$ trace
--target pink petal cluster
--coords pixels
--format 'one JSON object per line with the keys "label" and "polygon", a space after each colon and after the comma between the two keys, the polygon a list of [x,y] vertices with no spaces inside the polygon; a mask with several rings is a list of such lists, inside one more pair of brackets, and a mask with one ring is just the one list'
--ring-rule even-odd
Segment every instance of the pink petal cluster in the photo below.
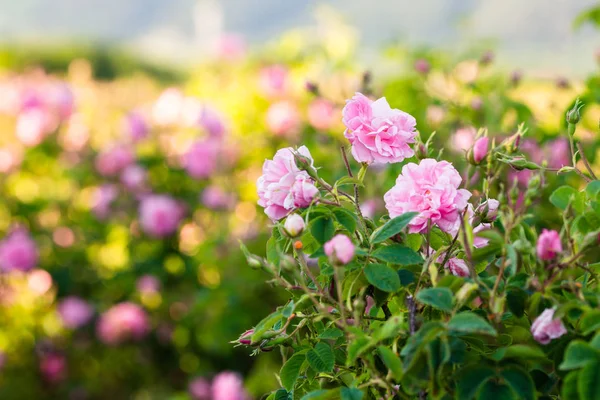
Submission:
{"label": "pink petal cluster", "polygon": [[270,98],[280,97],[284,95],[287,87],[288,69],[281,65],[273,65],[264,68],[260,71],[259,84],[261,90],[264,95]]}
{"label": "pink petal cluster", "polygon": [[396,181],[396,185],[385,194],[384,198],[389,215],[393,218],[408,212],[416,212],[420,213],[409,224],[410,233],[418,233],[427,231],[428,220],[433,225],[437,225],[441,230],[453,234],[459,230],[461,213],[467,206],[471,193],[467,190],[459,188],[462,179],[451,163],[444,161],[439,162],[433,159],[424,159],[418,164],[410,163],[404,166]]}
{"label": "pink petal cluster", "polygon": [[35,243],[27,231],[21,228],[17,228],[6,236],[0,243],[0,268],[5,271],[11,271],[15,270],[22,271],[28,271],[34,268],[38,262],[38,251]]}
{"label": "pink petal cluster", "polygon": [[214,138],[221,138],[225,135],[226,131],[226,124],[222,115],[216,110],[212,108],[207,105],[203,105],[199,118],[199,123],[202,128],[204,128],[209,135]]}
{"label": "pink petal cluster", "polygon": [[451,136],[451,147],[450,149],[457,153],[461,153],[468,150],[474,145],[475,139],[477,132],[474,127],[464,127],[456,130]]}
{"label": "pink petal cluster", "polygon": [[562,319],[553,319],[555,310],[552,307],[543,311],[536,319],[531,326],[531,332],[535,340],[540,343],[546,345],[552,340],[558,338],[567,333],[567,331],[561,320]]}
{"label": "pink petal cluster", "polygon": [[83,326],[89,322],[94,315],[94,311],[93,307],[80,297],[74,296],[69,296],[60,302],[58,306],[58,312],[64,326],[71,329],[76,329]]}
{"label": "pink petal cluster", "polygon": [[101,315],[100,319],[97,326],[97,335],[103,343],[110,345],[117,345],[129,340],[140,340],[144,338],[150,330],[150,324],[147,316],[144,310],[139,306],[133,303],[127,302],[123,302],[112,307]]}
{"label": "pink petal cluster", "polygon": [[110,184],[105,184],[95,189],[93,197],[92,212],[99,219],[106,219],[109,215],[111,210],[111,206],[118,196],[119,192],[117,186]]}
{"label": "pink petal cluster", "polygon": [[205,179],[211,176],[217,168],[217,161],[219,153],[220,143],[212,139],[207,139],[205,140],[195,142],[189,149],[183,158],[183,165],[186,171],[192,178],[199,179]]}
{"label": "pink petal cluster", "polygon": [[153,194],[147,196],[142,199],[139,209],[139,216],[140,224],[144,232],[149,235],[156,238],[161,238],[169,236],[176,232],[184,215],[184,210],[181,204],[173,198],[167,195],[159,195]]}
{"label": "pink petal cluster", "polygon": [[554,259],[558,253],[562,252],[562,246],[560,236],[558,232],[554,230],[543,229],[543,230],[537,241],[536,248],[538,257],[542,260],[546,261]]}
{"label": "pink petal cluster", "polygon": [[210,209],[215,210],[223,210],[230,209],[235,203],[235,199],[232,194],[229,194],[219,187],[215,185],[210,185],[204,189],[201,195],[201,201],[204,206]]}
{"label": "pink petal cluster", "polygon": [[46,136],[57,128],[57,121],[55,117],[48,109],[35,107],[35,108],[26,109],[18,116],[15,133],[17,138],[26,146],[35,146],[42,142]]}
{"label": "pink petal cluster", "polygon": [[146,138],[149,132],[150,128],[144,116],[140,112],[132,111],[125,118],[123,123],[126,134],[134,141],[138,141]]}
{"label": "pink petal cluster", "polygon": [[416,121],[414,117],[407,113],[397,109],[392,109],[385,98],[373,101],[358,92],[352,99],[348,100],[342,111],[343,115],[343,122],[346,127],[345,136],[352,145],[352,153],[356,161],[368,163],[396,163],[413,156],[414,152],[409,144],[415,143],[416,129],[415,131]]}
{"label": "pink petal cluster", "polygon": [[281,101],[272,104],[267,110],[266,119],[266,123],[269,130],[277,136],[293,136],[299,131],[301,123],[300,114],[296,105],[289,101]]}
{"label": "pink petal cluster", "polygon": [[193,400],[211,400],[211,383],[206,379],[201,377],[197,377],[191,381],[188,385],[188,392]]}
{"label": "pink petal cluster", "polygon": [[[274,221],[281,219],[298,207],[305,207],[311,203],[318,194],[318,189],[314,186],[314,182],[305,171],[301,171],[296,165],[293,154],[294,149],[290,148],[279,149],[272,160],[265,160],[263,167],[263,174],[257,181],[257,187],[259,199],[258,204],[265,208],[265,212],[270,219]],[[298,153],[312,161],[311,155],[308,149],[304,145],[298,149]]]}
{"label": "pink petal cluster", "polygon": [[341,234],[337,234],[332,239],[325,243],[324,248],[325,254],[335,263],[347,264],[353,259],[355,252],[355,247],[354,245],[348,236]]}
{"label": "pink petal cluster", "polygon": [[336,121],[336,117],[337,115],[335,107],[332,102],[322,98],[316,98],[308,107],[308,121],[314,128],[321,131],[328,131]]}
{"label": "pink petal cluster", "polygon": [[212,384],[212,400],[246,400],[249,398],[243,386],[243,381],[241,376],[234,372],[226,371],[220,373],[214,377]]}
{"label": "pink petal cluster", "polygon": [[146,188],[147,171],[142,167],[134,164],[129,166],[125,168],[121,174],[120,179],[121,183],[131,192],[137,192],[144,191]]}
{"label": "pink petal cluster", "polygon": [[454,276],[464,277],[468,277],[470,273],[468,266],[464,260],[456,257],[452,257],[448,259],[448,260],[445,266]]}
{"label": "pink petal cluster", "polygon": [[117,145],[101,152],[96,158],[95,165],[97,172],[103,176],[113,176],[119,173],[134,162],[134,154],[127,146]]}

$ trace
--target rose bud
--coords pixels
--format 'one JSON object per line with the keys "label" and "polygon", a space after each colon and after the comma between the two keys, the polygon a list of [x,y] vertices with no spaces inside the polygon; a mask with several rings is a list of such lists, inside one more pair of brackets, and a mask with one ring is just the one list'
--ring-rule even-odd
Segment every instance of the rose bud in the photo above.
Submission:
{"label": "rose bud", "polygon": [[543,311],[533,323],[531,327],[531,332],[535,340],[540,343],[546,345],[553,339],[559,338],[568,332],[560,319],[553,319],[555,309],[550,308]]}
{"label": "rose bud", "polygon": [[472,148],[471,154],[470,161],[477,165],[481,163],[486,157],[488,152],[489,138],[485,136],[476,140]]}
{"label": "rose bud", "polygon": [[254,329],[251,329],[246,331],[239,337],[238,341],[240,344],[247,345],[251,345],[251,336],[253,335],[254,331]]}
{"label": "rose bud", "polygon": [[562,246],[560,237],[557,231],[544,229],[538,239],[536,247],[537,251],[537,254],[540,259],[545,261],[554,259],[558,253],[562,252]]}
{"label": "rose bud", "polygon": [[303,231],[305,227],[305,224],[303,219],[300,215],[296,214],[292,214],[288,216],[284,224],[284,229],[287,235],[292,238],[298,237]]}
{"label": "rose bud", "polygon": [[497,218],[499,205],[499,201],[495,199],[489,199],[484,202],[480,204],[475,213],[480,216],[482,222],[487,223],[493,222]]}
{"label": "rose bud", "polygon": [[469,269],[465,261],[461,259],[456,257],[451,257],[447,262],[445,266],[454,276],[464,277],[468,277],[470,273]]}
{"label": "rose bud", "polygon": [[354,245],[348,236],[342,234],[338,234],[329,241],[325,243],[324,248],[325,253],[330,259],[332,263],[336,264],[340,264],[344,265],[349,263],[353,259],[355,251],[355,247]]}

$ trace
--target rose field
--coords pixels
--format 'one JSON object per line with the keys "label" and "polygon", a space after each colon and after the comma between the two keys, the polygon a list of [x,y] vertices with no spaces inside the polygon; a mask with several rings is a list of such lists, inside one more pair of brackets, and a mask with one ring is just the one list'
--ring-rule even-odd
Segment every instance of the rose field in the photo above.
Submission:
{"label": "rose field", "polygon": [[[223,35],[215,52],[188,68],[157,65],[111,50],[0,49],[0,399],[116,399],[225,400],[533,399],[600,400],[600,55],[580,54],[598,62],[589,76],[530,73],[499,60],[492,46],[453,51],[438,47],[391,43],[377,49],[373,62],[361,62],[360,45],[343,35],[345,27],[333,25],[313,36],[292,30],[254,47],[237,35]],[[600,7],[582,13],[575,24],[600,27]]]}

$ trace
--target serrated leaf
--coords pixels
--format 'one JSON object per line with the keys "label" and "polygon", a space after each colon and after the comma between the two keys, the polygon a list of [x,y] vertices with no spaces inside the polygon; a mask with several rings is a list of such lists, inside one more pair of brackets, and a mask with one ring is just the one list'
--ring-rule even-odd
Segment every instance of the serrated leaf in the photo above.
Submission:
{"label": "serrated leaf", "polygon": [[376,249],[371,255],[379,260],[396,265],[405,266],[422,264],[424,261],[420,254],[409,248],[399,244],[394,244],[387,246],[383,246]]}
{"label": "serrated leaf", "polygon": [[337,208],[332,211],[337,221],[352,234],[355,232],[357,224],[357,216],[352,212],[344,208]]}
{"label": "serrated leaf", "polygon": [[343,331],[337,328],[333,327],[331,327],[322,332],[319,336],[320,339],[336,339],[343,336]]}
{"label": "serrated leaf", "polygon": [[463,312],[456,315],[448,322],[448,329],[455,332],[469,334],[482,334],[496,336],[497,334],[496,330],[485,320],[481,317],[472,312]]}
{"label": "serrated leaf", "polygon": [[370,243],[375,244],[382,242],[395,235],[402,231],[418,213],[416,212],[410,212],[401,215],[390,220],[381,227],[375,230],[370,237]]}
{"label": "serrated leaf", "polygon": [[330,240],[335,234],[335,226],[332,218],[328,216],[321,216],[311,221],[310,229],[311,233],[316,240],[321,244],[323,244]]}
{"label": "serrated leaf", "polygon": [[294,354],[283,366],[280,371],[280,377],[282,385],[289,391],[293,389],[298,377],[303,364],[306,358],[306,354]]}
{"label": "serrated leaf", "polygon": [[334,354],[330,346],[323,342],[318,342],[314,348],[309,350],[306,354],[306,358],[313,369],[318,372],[332,372],[333,370],[335,359]]}
{"label": "serrated leaf", "polygon": [[583,212],[585,206],[583,198],[579,192],[572,187],[568,186],[562,186],[558,188],[550,195],[549,200],[555,206],[562,210],[565,210],[570,201],[575,210],[579,212]]}
{"label": "serrated leaf", "polygon": [[416,300],[423,304],[425,304],[440,310],[447,312],[451,312],[453,308],[453,295],[452,291],[448,288],[442,287],[436,288],[430,288],[422,289],[418,292],[416,296]]}
{"label": "serrated leaf", "polygon": [[391,373],[395,381],[398,382],[402,379],[403,371],[402,363],[399,357],[390,349],[384,346],[378,347],[378,352],[383,362]]}
{"label": "serrated leaf", "polygon": [[400,279],[396,271],[384,264],[369,264],[364,269],[365,276],[370,284],[383,291],[392,293],[398,291],[401,287]]}

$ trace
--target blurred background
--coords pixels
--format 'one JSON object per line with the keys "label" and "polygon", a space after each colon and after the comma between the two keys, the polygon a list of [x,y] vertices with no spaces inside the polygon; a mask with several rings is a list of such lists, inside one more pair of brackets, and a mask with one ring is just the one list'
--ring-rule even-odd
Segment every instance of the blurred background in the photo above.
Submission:
{"label": "blurred background", "polygon": [[[479,128],[487,126],[492,136],[504,137],[516,132],[521,121],[530,130],[522,149],[532,160],[558,168],[569,163],[568,143],[564,136],[564,112],[579,95],[586,103],[578,134],[597,172],[600,109],[599,46],[600,6],[593,0],[485,0],[380,0],[367,4],[358,0],[286,2],[271,0],[55,0],[0,1],[0,399],[165,399],[238,400],[258,398],[279,386],[280,355],[260,348],[254,354],[232,343],[282,302],[284,296],[266,283],[264,274],[249,267],[238,246],[242,240],[254,254],[263,254],[272,226],[257,203],[256,184],[264,160],[283,147],[307,144],[327,180],[345,175],[342,159],[331,158],[345,142],[340,118],[344,101],[357,91],[388,98],[391,105],[413,114],[424,139],[436,130],[435,144],[459,167]],[[374,169],[373,183],[364,194],[364,214],[377,219],[384,215],[380,197],[391,186],[400,166]],[[526,189],[531,173],[512,171],[507,182]],[[538,218],[550,223],[557,216],[540,208]],[[553,179],[576,185],[565,175]]]}

